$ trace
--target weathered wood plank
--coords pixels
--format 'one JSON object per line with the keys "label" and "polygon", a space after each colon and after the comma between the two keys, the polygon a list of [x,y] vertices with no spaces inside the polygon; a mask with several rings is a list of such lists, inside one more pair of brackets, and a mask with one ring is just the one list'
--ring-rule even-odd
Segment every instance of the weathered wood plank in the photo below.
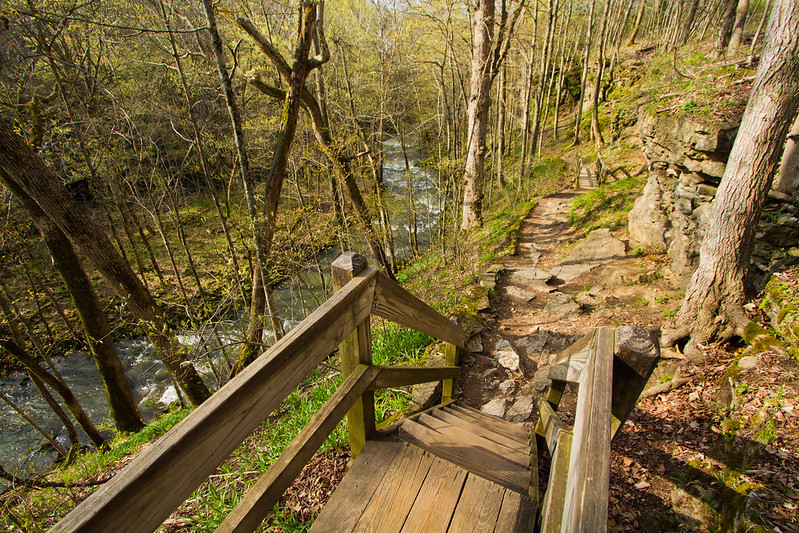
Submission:
{"label": "weathered wood plank", "polygon": [[530,448],[530,443],[524,444],[515,439],[499,434],[480,424],[474,421],[465,419],[445,410],[437,409],[430,412],[430,416],[437,418],[447,423],[461,428],[467,431],[491,441],[496,442],[514,450],[520,451],[524,453],[528,453]]}
{"label": "weathered wood plank", "polygon": [[657,334],[639,327],[627,326],[616,327],[616,335],[614,351],[615,355],[613,367],[612,430],[612,437],[616,435],[619,428],[623,425],[637,401],[655,367],[660,356],[660,345]]}
{"label": "weathered wood plank", "polygon": [[[370,390],[365,392],[354,404],[347,414],[348,428],[352,457],[356,458],[375,428],[374,393]],[[360,364],[370,365],[372,361],[372,351],[370,317],[367,316],[362,323],[358,324],[356,330],[346,337],[339,346],[339,356],[341,360],[342,374],[345,378]],[[339,291],[356,276],[367,267],[367,261],[363,256],[350,252],[343,252],[331,265],[331,274],[334,290]]]}
{"label": "weathered wood plank", "polygon": [[[439,458],[435,458],[433,462],[423,484],[403,525],[401,531],[409,533],[440,531],[446,531],[457,503],[467,476],[467,471]],[[377,529],[382,529],[381,523]]]}
{"label": "weathered wood plank", "polygon": [[567,532],[580,531],[605,531],[607,526],[610,458],[612,374],[615,331],[604,328],[597,328],[595,339],[582,375],[578,396],[569,471],[561,531]]}
{"label": "weathered wood plank", "polygon": [[[445,366],[458,366],[458,348],[456,345],[446,342],[444,346]],[[452,400],[453,392],[453,378],[444,380],[442,384],[442,403],[446,403]]]}
{"label": "weathered wood plank", "polygon": [[508,446],[489,438],[459,426],[451,424],[429,414],[423,414],[415,421],[439,433],[447,433],[454,439],[468,439],[467,442],[479,443],[487,449],[494,451],[509,460],[522,466],[528,465],[529,451],[529,446],[521,447],[517,442],[515,446]]}
{"label": "weathered wood plank", "polygon": [[444,408],[444,412],[450,412],[456,415],[476,422],[498,433],[524,444],[529,444],[530,438],[529,430],[521,426],[507,421],[481,412],[461,403],[455,403]]}
{"label": "weathered wood plank", "polygon": [[330,533],[344,531],[351,531],[362,515],[369,502],[382,482],[392,463],[411,445],[392,436],[387,436],[377,431],[369,441],[330,498],[310,529],[311,533]]}
{"label": "weathered wood plank", "polygon": [[489,532],[494,531],[506,488],[470,473],[467,478],[447,531],[454,533]]}
{"label": "weathered wood plank", "polygon": [[379,316],[460,347],[464,347],[465,341],[465,334],[461,327],[443,316],[432,308],[408,292],[386,276],[382,274],[378,276],[372,312]]}
{"label": "weathered wood plank", "polygon": [[459,375],[461,368],[456,366],[452,367],[420,367],[398,366],[376,366],[380,371],[377,378],[373,383],[369,390],[378,390],[393,387],[407,386],[416,384],[455,378]]}
{"label": "weathered wood plank", "polygon": [[400,531],[403,525],[435,458],[414,445],[409,444],[402,455],[393,461],[383,481],[374,494],[354,528],[353,532],[378,531],[389,533],[395,533]]}
{"label": "weathered wood plank", "polygon": [[349,333],[370,314],[377,270],[366,269],[343,289],[335,294],[300,324],[164,436],[149,447],[111,480],[78,506],[51,530],[58,533],[69,531],[152,531],[180,505],[280,403]]}
{"label": "weathered wood plank", "polygon": [[558,355],[553,362],[548,372],[548,377],[551,379],[575,383],[579,383],[581,373],[585,365],[590,347],[592,343],[597,330],[586,335],[567,348]]}
{"label": "weathered wood plank", "polygon": [[539,403],[539,422],[536,428],[536,433],[541,436],[546,440],[547,446],[550,454],[554,453],[555,448],[560,432],[568,429],[555,412],[549,402],[542,398]]}
{"label": "weathered wood plank", "polygon": [[572,444],[572,433],[567,430],[562,430],[559,435],[551,463],[548,485],[541,508],[541,520],[540,529],[541,533],[556,533],[561,531],[562,519],[569,470],[569,466]]}
{"label": "weathered wood plank", "polygon": [[316,451],[351,407],[379,374],[378,368],[359,365],[344,381],[341,386],[330,398],[275,462],[247,492],[235,508],[215,530],[219,533],[248,533],[255,530]]}
{"label": "weathered wood plank", "polygon": [[506,490],[494,530],[497,533],[528,533],[534,529],[537,504],[525,495],[514,492],[510,490]]}
{"label": "weathered wood plank", "polygon": [[398,436],[444,459],[451,461],[469,471],[516,491],[527,493],[529,484],[529,472],[526,464],[522,465],[511,459],[498,455],[489,441],[475,437],[465,440],[461,438],[462,434],[456,437],[450,432],[440,433],[416,422],[408,420],[399,428]]}

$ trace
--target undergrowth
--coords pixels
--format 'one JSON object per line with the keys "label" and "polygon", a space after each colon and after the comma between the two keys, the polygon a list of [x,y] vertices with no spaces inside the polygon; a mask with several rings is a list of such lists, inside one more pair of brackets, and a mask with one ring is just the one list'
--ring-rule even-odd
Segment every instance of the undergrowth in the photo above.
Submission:
{"label": "undergrowth", "polygon": [[632,208],[635,200],[640,194],[645,178],[641,176],[634,176],[607,183],[576,198],[573,202],[569,217],[571,224],[576,227],[587,232],[603,227],[614,229],[625,227],[627,223],[627,215]]}

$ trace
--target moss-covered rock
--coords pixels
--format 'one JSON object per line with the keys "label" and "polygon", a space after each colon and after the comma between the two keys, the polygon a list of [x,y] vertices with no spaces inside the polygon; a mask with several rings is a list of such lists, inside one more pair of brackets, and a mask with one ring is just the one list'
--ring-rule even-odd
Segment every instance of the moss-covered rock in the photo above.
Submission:
{"label": "moss-covered rock", "polygon": [[[765,295],[760,307],[770,318],[771,324],[782,339],[785,347],[793,357],[799,359],[799,281],[795,278],[796,270],[785,273],[779,273],[772,276],[765,289]],[[757,338],[761,339],[765,336],[760,334]]]}

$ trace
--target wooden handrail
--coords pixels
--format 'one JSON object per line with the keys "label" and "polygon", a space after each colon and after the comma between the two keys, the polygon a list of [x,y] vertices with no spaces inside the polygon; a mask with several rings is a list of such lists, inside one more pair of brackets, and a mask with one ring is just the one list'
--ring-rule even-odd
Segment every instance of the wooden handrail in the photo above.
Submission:
{"label": "wooden handrail", "polygon": [[[599,327],[559,354],[547,374],[553,381],[545,399],[541,400],[539,406],[540,417],[536,429],[536,434],[543,437],[552,456],[548,486],[541,510],[540,531],[545,533],[556,532],[605,531],[607,523],[608,489],[611,440],[634,406],[659,357],[659,345],[656,335],[641,328],[622,326],[612,330]],[[568,382],[579,384],[579,390],[573,432],[568,430],[555,412]]]}
{"label": "wooden handrail", "polygon": [[346,412],[374,390],[383,387],[455,378],[458,369],[449,367],[411,369],[371,366],[369,318],[371,312],[451,342],[464,343],[460,328],[411,295],[373,268],[362,265],[332,297],[165,435],[144,451],[117,475],[78,506],[50,530],[55,532],[82,531],[147,532],[156,529],[323,360],[348,338],[369,350],[368,361],[351,363],[345,381],[273,466],[220,527],[220,531],[248,531],[254,529]]}

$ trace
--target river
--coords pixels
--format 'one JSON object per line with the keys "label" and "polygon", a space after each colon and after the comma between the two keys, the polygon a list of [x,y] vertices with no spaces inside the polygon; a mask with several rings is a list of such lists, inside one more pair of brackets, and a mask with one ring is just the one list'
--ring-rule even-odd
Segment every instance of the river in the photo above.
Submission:
{"label": "river", "polygon": [[[390,212],[396,252],[400,262],[410,255],[409,241],[408,188],[410,180],[416,213],[418,246],[422,249],[429,243],[431,230],[439,218],[437,181],[436,174],[415,165],[423,157],[417,149],[407,148],[411,179],[407,178],[404,159],[398,140],[392,139],[384,144],[384,188]],[[167,405],[178,399],[163,365],[155,356],[152,346],[145,337],[118,341],[117,347],[129,380],[140,401],[140,408],[146,420],[150,420]],[[47,469],[58,456],[43,437],[3,401],[0,407],[0,465],[19,475],[27,475]],[[286,330],[290,330],[329,296],[331,283],[329,277],[330,264],[342,251],[332,248],[324,251],[316,258],[315,264],[295,274],[275,290],[276,303]],[[89,352],[75,352],[55,359],[56,366],[94,422],[107,437],[113,436],[113,424],[100,378]],[[242,337],[243,321],[238,317],[233,317],[216,325],[216,331],[186,331],[179,334],[180,341],[190,347],[199,361],[196,366],[208,384],[215,388],[218,382],[216,374],[223,374],[227,363],[218,342],[234,344]],[[16,373],[0,381],[0,390],[18,404],[41,426],[67,448],[69,444],[63,425],[46,404],[26,374]],[[88,442],[87,438],[81,433],[82,442]]]}

